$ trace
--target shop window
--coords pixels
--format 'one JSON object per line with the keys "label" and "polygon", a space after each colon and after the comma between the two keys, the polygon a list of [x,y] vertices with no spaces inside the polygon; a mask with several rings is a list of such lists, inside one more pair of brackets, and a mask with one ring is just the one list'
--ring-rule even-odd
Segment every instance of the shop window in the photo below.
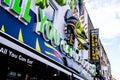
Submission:
{"label": "shop window", "polygon": [[[0,62],[1,66],[0,64],[0,80],[72,80],[71,75],[69,75],[56,69],[45,64],[26,55],[24,55],[24,54],[10,48],[5,46],[2,46],[3,47],[4,47],[12,52],[14,52],[10,54],[12,54],[12,58],[10,55],[4,55],[1,51],[0,54],[0,60],[1,58]],[[30,61],[33,61],[33,64],[29,64],[21,60],[23,60],[24,57],[24,61],[26,59],[32,60]],[[15,59],[15,55],[18,55],[17,59],[16,57]],[[19,57],[21,54],[22,58]],[[0,46],[1,47],[1,43]],[[14,59],[13,57],[14,55]],[[17,54],[14,54],[15,53]]]}
{"label": "shop window", "polygon": [[64,73],[56,69],[49,66],[48,66],[46,75],[44,80],[71,80],[70,77],[70,75]]}

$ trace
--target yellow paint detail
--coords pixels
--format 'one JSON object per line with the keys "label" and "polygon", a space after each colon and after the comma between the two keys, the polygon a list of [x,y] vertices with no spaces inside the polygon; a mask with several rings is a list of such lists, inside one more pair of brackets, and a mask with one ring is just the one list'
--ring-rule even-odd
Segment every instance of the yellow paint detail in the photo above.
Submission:
{"label": "yellow paint detail", "polygon": [[36,51],[41,52],[41,50],[39,44],[38,37],[36,40]]}
{"label": "yellow paint detail", "polygon": [[44,44],[48,47],[54,50],[55,51],[61,56],[61,55],[54,47],[49,44],[45,42]]}
{"label": "yellow paint detail", "polygon": [[5,29],[3,24],[1,30],[3,32],[5,32]]}
{"label": "yellow paint detail", "polygon": [[22,30],[20,29],[19,33],[18,38],[19,41],[24,42],[22,34]]}

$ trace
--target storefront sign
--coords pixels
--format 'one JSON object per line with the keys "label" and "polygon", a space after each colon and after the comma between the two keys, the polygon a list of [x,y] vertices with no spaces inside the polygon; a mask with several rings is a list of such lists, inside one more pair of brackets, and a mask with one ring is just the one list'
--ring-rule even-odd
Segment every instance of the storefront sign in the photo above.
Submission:
{"label": "storefront sign", "polygon": [[[76,53],[76,49],[68,44],[67,43],[66,41],[61,39],[60,36],[60,34],[57,29],[55,29],[53,25],[49,20],[48,22],[46,15],[45,17],[43,13],[41,8],[37,15],[34,11],[30,10],[30,5],[32,4],[31,1],[33,0],[26,0],[24,4],[25,4],[24,6],[26,6],[24,10],[23,8],[23,2],[25,1],[20,2],[20,0],[13,0],[13,3],[12,0],[1,0],[0,9],[0,17],[2,17],[2,19],[0,19],[0,30],[3,30],[3,24],[4,26],[4,32],[13,38],[20,40],[19,39],[23,40],[22,43],[29,46],[37,51],[37,48],[39,52],[40,50],[39,54],[44,54],[51,58],[59,63],[64,65],[64,60],[61,58],[63,58],[63,54],[66,54],[67,56],[64,55],[68,60],[74,60],[73,63],[74,65],[74,63],[79,65],[80,64],[87,70],[92,74],[94,75],[94,71],[95,72],[97,71],[93,68],[96,66],[92,65],[80,57],[79,54]],[[0,47],[0,52],[3,54],[8,55],[8,56],[19,60],[30,64],[33,64],[33,62],[31,59],[27,58],[20,54],[18,54],[10,49],[2,47]],[[27,25],[22,24],[20,21],[24,19],[26,23],[27,21]],[[14,14],[14,17],[10,14],[8,14],[8,12]],[[41,20],[36,22],[36,15],[38,19],[39,20]],[[20,20],[17,20],[15,17],[16,17]],[[22,5],[21,7],[18,5]],[[35,31],[36,33],[33,32]],[[70,58],[67,57],[69,56]],[[36,7],[35,5],[34,7]],[[69,67],[68,65],[67,67]],[[11,5],[13,6],[10,6]],[[36,30],[33,30],[34,29]]]}
{"label": "storefront sign", "polygon": [[[60,34],[57,29],[54,28],[53,24],[49,21],[47,21],[47,17],[45,16],[43,16],[42,9],[40,9],[40,15],[38,15],[39,16],[41,17],[38,17],[36,12],[31,10],[32,9],[29,9],[30,13],[29,17],[31,17],[30,22],[25,25],[21,23],[21,13],[22,15],[23,10],[20,14],[20,15],[16,14],[15,12],[10,10],[11,7],[6,5],[5,6],[5,2],[7,5],[7,2],[6,2],[1,1],[0,8],[0,14],[2,11],[2,14],[0,16],[2,16],[2,19],[0,19],[0,30],[19,40],[21,42],[28,45],[33,48],[38,52],[41,52],[46,55],[56,60],[58,59],[58,57],[49,55],[45,52],[48,51],[49,51],[49,53],[53,54],[53,50],[55,54],[58,52],[56,52],[58,48],[57,47],[60,45]],[[45,45],[44,42],[46,42],[56,48],[57,48],[56,50],[55,52],[53,49],[51,51],[50,48]],[[34,29],[36,28],[34,27],[39,28],[37,34],[34,33],[33,30]],[[63,64],[62,57],[61,55],[61,61],[59,58],[59,62],[62,64]],[[41,21],[36,23],[37,18]],[[14,14],[14,17],[9,14],[10,13]],[[39,32],[43,34],[41,35],[40,36],[38,32]],[[11,5],[15,5],[14,4],[10,2]],[[23,1],[24,3],[25,4],[26,2],[27,1]],[[20,2],[14,2],[16,4]],[[12,27],[15,26],[14,29],[14,31]],[[23,3],[21,3],[21,4],[23,7]],[[37,8],[37,6],[33,6]],[[28,6],[26,5],[24,5],[24,6]],[[17,20],[18,17],[19,20]],[[22,7],[20,8],[22,9]],[[25,15],[27,15],[26,13]],[[15,18],[16,16],[17,18]],[[6,23],[7,21],[7,25]],[[39,14],[39,11],[38,13]]]}
{"label": "storefront sign", "polygon": [[96,73],[96,66],[92,64],[91,64],[87,61],[84,60],[80,55],[80,53],[77,54],[75,51],[75,49],[69,46],[66,41],[62,40],[60,46],[60,47],[62,51],[62,52],[66,54],[72,58],[77,62],[82,65],[82,67],[88,71],[93,75],[97,74]]}
{"label": "storefront sign", "polygon": [[[19,19],[28,23],[30,23],[31,19],[30,15],[29,15],[31,3],[31,0],[25,0],[27,1],[25,5],[23,6],[25,7],[18,6],[21,5],[21,0],[12,0],[14,1],[10,0],[1,0],[0,4],[1,2],[0,6],[1,6],[5,9],[16,17],[18,17],[18,19]],[[23,3],[25,1],[22,1],[22,5]],[[16,16],[16,15],[17,15],[18,16]],[[23,19],[24,20],[22,20],[22,19]]]}
{"label": "storefront sign", "polygon": [[[0,53],[1,53],[10,57],[17,59],[21,61],[29,64],[33,64],[33,61],[29,58],[28,58],[21,54],[18,54],[19,52],[11,50],[10,49],[3,46],[0,46]],[[1,44],[0,43],[0,45],[1,45]]]}
{"label": "storefront sign", "polygon": [[94,77],[96,74],[96,66],[95,65],[90,63],[87,61],[85,61],[82,57],[81,59],[80,57],[79,62],[82,66],[82,67],[92,74]]}
{"label": "storefront sign", "polygon": [[62,40],[60,46],[61,51],[69,56],[74,59],[76,60],[74,61],[77,61],[76,58],[79,59],[76,57],[78,57],[76,53],[74,48],[67,44],[68,43],[64,40]]}
{"label": "storefront sign", "polygon": [[[55,29],[53,25],[50,21],[47,21],[47,17],[43,15],[43,13],[41,9],[40,10],[40,21],[42,22],[37,22],[36,30],[35,30],[37,34],[38,32],[38,34],[42,33],[43,36],[46,41],[49,41],[50,40],[52,45],[55,46],[59,46],[60,42],[60,33],[57,32],[59,31]],[[40,32],[41,33],[39,33],[39,32]]]}
{"label": "storefront sign", "polygon": [[98,44],[99,40],[99,29],[91,29],[90,32],[90,45],[91,59],[93,61],[98,61],[99,59],[99,42]]}

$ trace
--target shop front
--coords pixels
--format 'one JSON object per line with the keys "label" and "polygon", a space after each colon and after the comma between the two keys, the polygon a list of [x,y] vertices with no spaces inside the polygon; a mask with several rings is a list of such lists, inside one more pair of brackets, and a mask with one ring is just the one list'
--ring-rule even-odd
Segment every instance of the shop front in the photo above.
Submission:
{"label": "shop front", "polygon": [[[13,42],[9,43],[9,45],[7,45],[7,40],[1,37],[0,38],[1,42],[3,40],[6,42],[4,43],[5,42],[1,43],[0,41],[0,65],[1,63],[0,68],[0,80],[62,80],[60,79],[65,80],[71,80],[72,78],[72,72],[69,71],[62,67],[58,67],[58,68],[57,70],[57,65],[54,64],[53,67],[49,61],[47,61],[45,63],[45,59],[41,59],[41,57],[37,57],[39,58],[38,60],[32,57],[33,56],[37,56],[32,53],[31,52],[27,52],[27,51],[28,50],[21,51],[16,48],[12,48],[16,46]],[[26,55],[26,53],[30,54],[28,55]],[[33,55],[31,56],[30,56],[31,54]],[[13,46],[10,46],[11,45]]]}
{"label": "shop front", "polygon": [[[61,14],[55,13],[62,7],[58,7],[58,6],[55,1],[50,0],[50,4],[48,8],[42,9],[38,6],[35,4],[35,0],[27,0],[23,1],[19,0],[12,0],[14,1],[8,0],[0,0],[0,31],[0,80],[89,80],[89,77],[95,76],[96,69],[96,66],[83,59],[80,55],[80,51],[81,49],[85,49],[87,51],[89,47],[88,46],[87,37],[82,27],[81,26],[79,21],[75,21],[75,25],[73,23],[74,19],[69,18],[68,20],[70,24],[70,25],[69,26],[67,22],[66,23],[61,20],[61,18],[64,19],[64,16],[66,11],[69,7],[64,8],[64,13],[60,15]],[[74,33],[73,33],[69,35],[72,35],[67,37],[68,33],[64,34],[64,24],[67,24],[67,27],[71,27],[71,28],[70,32],[74,27]],[[87,73],[89,75],[88,79],[85,74]],[[49,11],[54,16],[49,15]],[[66,40],[65,36],[70,39]],[[71,25],[70,21],[72,20],[72,24]],[[78,29],[75,28],[77,25]],[[66,30],[69,32],[69,29]],[[77,48],[75,48],[76,46],[77,44]],[[58,15],[58,17],[55,16]],[[78,44],[75,43],[78,42]],[[77,33],[75,32],[78,31]],[[77,40],[76,42],[74,41]]]}

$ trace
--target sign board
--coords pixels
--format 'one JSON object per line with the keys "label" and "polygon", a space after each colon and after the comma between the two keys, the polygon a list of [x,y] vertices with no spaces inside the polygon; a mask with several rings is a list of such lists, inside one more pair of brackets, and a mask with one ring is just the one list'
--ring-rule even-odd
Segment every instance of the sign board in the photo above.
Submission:
{"label": "sign board", "polygon": [[33,59],[32,59],[29,57],[20,52],[17,51],[4,45],[0,43],[0,56],[1,54],[9,57],[7,58],[11,58],[10,57],[17,60],[21,61],[27,64],[33,65],[33,61],[34,63]]}
{"label": "sign board", "polygon": [[[62,65],[66,65],[63,63],[65,63],[63,57],[65,57],[67,62],[68,63],[67,66],[68,67],[72,68],[76,70],[80,73],[81,72],[80,67],[79,69],[80,64],[77,64],[83,62],[83,60],[80,61],[79,56],[80,55],[76,54],[75,49],[71,47],[67,44],[66,43],[60,36],[60,34],[56,28],[54,27],[52,22],[47,19],[47,18],[39,7],[35,5],[35,0],[27,0],[23,1],[19,0],[0,0],[0,31],[1,31],[6,34],[10,37],[25,45],[26,45],[38,52],[38,54],[43,54],[50,58],[51,59]],[[83,66],[85,67],[86,65],[86,69],[88,68],[92,68],[88,71],[92,73],[94,72],[94,69],[86,62],[87,63]],[[13,54],[15,55],[17,55],[13,57],[18,59],[22,57],[21,56],[17,54]],[[72,64],[71,66],[68,62],[70,62],[72,59]],[[65,55],[68,55],[72,58],[70,58],[67,56]],[[22,60],[26,62],[27,59]],[[77,65],[79,67],[74,66],[73,65]],[[11,54],[9,53],[3,53],[6,54]],[[1,50],[3,49],[0,50],[3,52],[5,52]],[[18,56],[20,57],[15,57]],[[34,54],[36,54],[35,52]]]}
{"label": "sign board", "polygon": [[95,62],[99,60],[99,29],[91,29],[90,32],[90,50],[91,60]]}

